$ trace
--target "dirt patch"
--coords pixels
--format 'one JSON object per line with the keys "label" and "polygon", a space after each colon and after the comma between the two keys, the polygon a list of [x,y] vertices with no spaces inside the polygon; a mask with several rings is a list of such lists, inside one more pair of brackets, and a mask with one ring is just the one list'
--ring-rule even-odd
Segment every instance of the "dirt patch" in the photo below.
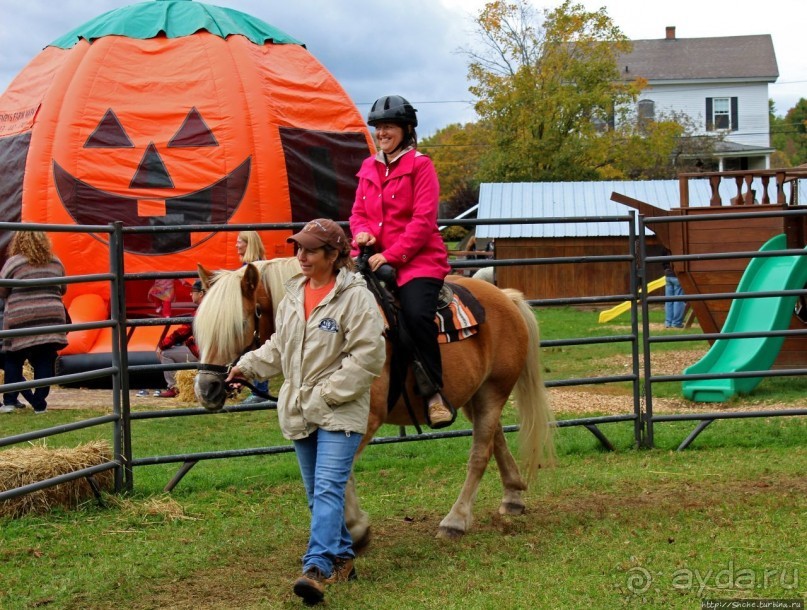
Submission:
{"label": "dirt patch", "polygon": [[[586,414],[627,414],[633,412],[633,399],[631,389],[608,384],[565,388],[551,388],[549,392],[553,410],[559,413]],[[710,412],[723,410],[744,411],[764,409],[769,410],[782,410],[794,407],[787,404],[762,404],[758,401],[747,399],[730,403],[693,403],[681,397],[669,398],[654,397],[653,404],[655,413],[673,413]],[[107,412],[113,410],[112,390],[97,389],[63,388],[54,386],[48,399],[50,409],[89,409]],[[705,352],[701,350],[672,350],[651,353],[651,370],[654,375],[677,375],[699,360]],[[193,390],[183,388],[180,396],[175,398],[161,398],[154,396],[155,389],[151,389],[148,396],[139,396],[136,390],[129,391],[130,408],[137,410],[183,408],[200,406],[190,395]],[[598,376],[627,374],[633,369],[630,355],[618,355],[594,363],[592,374]],[[643,374],[642,366],[639,374]]]}
{"label": "dirt patch", "polygon": [[[113,409],[113,391],[102,389],[87,389],[52,387],[48,399],[48,410],[89,409],[107,412]],[[137,391],[133,390],[130,394],[130,404],[132,408],[176,408],[190,406],[189,402],[178,399],[166,399],[153,396],[154,390],[150,390],[150,395],[146,397],[137,396]],[[21,402],[25,403],[24,399],[20,398]]]}

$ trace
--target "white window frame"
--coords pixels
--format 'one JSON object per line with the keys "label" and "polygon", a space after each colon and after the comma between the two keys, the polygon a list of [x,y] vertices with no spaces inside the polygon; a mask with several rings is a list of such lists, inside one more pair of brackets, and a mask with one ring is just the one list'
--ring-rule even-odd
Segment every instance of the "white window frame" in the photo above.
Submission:
{"label": "white window frame", "polygon": [[732,123],[731,118],[731,101],[730,97],[714,97],[712,100],[712,123],[714,131],[724,130],[729,131],[731,128]]}

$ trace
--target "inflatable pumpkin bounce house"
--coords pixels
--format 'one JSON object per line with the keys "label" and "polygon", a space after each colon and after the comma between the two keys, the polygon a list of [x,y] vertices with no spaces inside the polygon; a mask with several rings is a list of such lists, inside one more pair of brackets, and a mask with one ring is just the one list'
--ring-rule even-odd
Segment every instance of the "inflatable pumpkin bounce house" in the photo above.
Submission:
{"label": "inflatable pumpkin bounce house", "polygon": [[[357,170],[374,145],[361,115],[337,81],[298,41],[266,23],[241,12],[188,0],[151,0],[107,12],[52,42],[19,73],[0,98],[0,221],[97,226],[120,220],[125,227],[143,227],[300,222],[319,217],[347,219],[355,190]],[[235,248],[236,232],[183,232],[128,233],[123,240],[125,273],[194,270],[199,262],[210,268],[237,268],[240,264]],[[56,251],[70,275],[109,273],[107,234],[49,233]],[[74,323],[109,318],[109,284],[70,284],[65,300]],[[72,356],[80,357],[72,372],[100,364],[110,353],[110,333],[106,330],[69,333],[70,345],[62,352],[60,371]],[[130,362],[155,362],[154,349],[163,327],[138,327],[129,339]],[[155,312],[146,295],[153,281],[139,280],[126,283],[126,300],[130,318]],[[261,233],[269,258],[294,254],[285,240],[291,231],[266,231]],[[175,282],[178,305],[188,300],[188,281]],[[11,235],[0,232],[2,261]],[[179,306],[172,314],[188,313]]]}

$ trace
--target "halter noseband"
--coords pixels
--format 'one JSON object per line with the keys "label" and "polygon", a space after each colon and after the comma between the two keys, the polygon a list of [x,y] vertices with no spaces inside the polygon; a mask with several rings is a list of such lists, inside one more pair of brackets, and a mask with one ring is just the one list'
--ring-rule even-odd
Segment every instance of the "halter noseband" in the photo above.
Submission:
{"label": "halter noseband", "polygon": [[235,363],[227,365],[223,365],[200,363],[197,364],[197,368],[200,373],[204,373],[211,374],[217,376],[227,376]]}
{"label": "halter noseband", "polygon": [[[240,355],[232,363],[225,365],[202,363],[197,363],[197,369],[200,374],[211,375],[217,377],[227,377],[240,358]],[[241,355],[260,346],[259,324],[262,313],[260,305],[256,302],[253,314],[254,324],[253,338],[252,342],[244,351]],[[265,399],[276,401],[277,398],[268,393],[258,389],[251,383],[247,380],[243,379],[237,382],[237,383],[250,389],[254,395],[258,396]],[[232,390],[236,382],[232,382],[228,384],[228,391]]]}

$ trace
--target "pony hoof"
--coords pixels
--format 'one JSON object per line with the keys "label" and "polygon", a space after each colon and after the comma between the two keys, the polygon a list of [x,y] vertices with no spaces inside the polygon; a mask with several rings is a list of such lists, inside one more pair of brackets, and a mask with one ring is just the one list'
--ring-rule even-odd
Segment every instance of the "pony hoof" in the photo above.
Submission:
{"label": "pony hoof", "polygon": [[368,548],[370,544],[372,536],[370,527],[367,527],[364,534],[357,540],[353,541],[352,549],[357,556],[363,554]]}
{"label": "pony hoof", "polygon": [[500,515],[522,515],[525,513],[526,509],[524,504],[521,504],[509,502],[503,502],[500,506],[498,510]]}
{"label": "pony hoof", "polygon": [[464,531],[457,528],[451,527],[439,526],[437,534],[437,538],[441,539],[452,540],[457,540],[463,537],[465,533]]}

